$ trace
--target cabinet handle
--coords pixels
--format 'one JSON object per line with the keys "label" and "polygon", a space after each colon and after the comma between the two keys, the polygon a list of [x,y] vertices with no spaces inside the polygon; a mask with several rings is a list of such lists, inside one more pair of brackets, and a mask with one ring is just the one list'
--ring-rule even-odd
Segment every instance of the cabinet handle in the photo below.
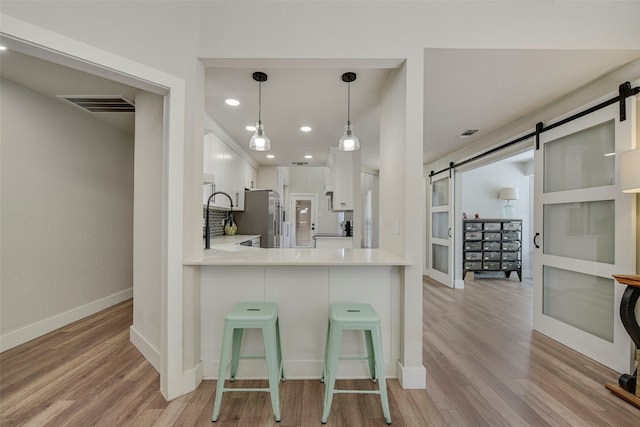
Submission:
{"label": "cabinet handle", "polygon": [[452,230],[450,226],[448,229],[448,237],[450,238],[452,237],[451,232],[451,231]]}
{"label": "cabinet handle", "polygon": [[537,239],[540,235],[540,233],[535,233],[535,235],[533,239],[534,246],[537,248],[541,248],[540,247],[537,242]]}

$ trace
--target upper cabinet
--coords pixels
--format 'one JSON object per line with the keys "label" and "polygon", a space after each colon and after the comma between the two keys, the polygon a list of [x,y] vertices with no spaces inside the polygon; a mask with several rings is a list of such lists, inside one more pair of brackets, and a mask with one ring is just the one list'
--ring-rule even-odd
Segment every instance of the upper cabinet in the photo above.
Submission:
{"label": "upper cabinet", "polygon": [[329,181],[333,188],[332,207],[332,211],[348,211],[353,210],[353,156],[353,152],[347,152],[332,150],[329,155],[330,176]]}
{"label": "upper cabinet", "polygon": [[[206,204],[210,196],[214,192],[221,191],[226,193],[232,198],[234,210],[244,211],[244,188],[252,188],[256,173],[255,169],[236,152],[212,132],[207,132],[204,139],[203,174],[203,204]],[[222,195],[215,195],[211,202],[211,207],[228,210],[230,205],[228,197]]]}

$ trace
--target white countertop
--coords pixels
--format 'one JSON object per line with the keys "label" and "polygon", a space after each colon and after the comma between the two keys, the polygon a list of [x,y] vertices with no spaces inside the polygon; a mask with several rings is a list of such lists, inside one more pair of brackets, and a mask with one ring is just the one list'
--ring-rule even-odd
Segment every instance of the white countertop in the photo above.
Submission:
{"label": "white countertop", "polygon": [[318,249],[312,248],[306,249],[280,248],[266,249],[236,245],[235,247],[225,246],[205,250],[202,258],[184,261],[184,265],[238,266],[334,266],[344,265],[361,266],[396,266],[413,265],[413,262],[381,249],[344,249],[322,248]]}
{"label": "white countertop", "polygon": [[238,235],[228,236],[223,236],[210,237],[210,246],[212,247],[220,245],[236,245],[248,240],[251,240],[258,237],[262,237],[259,235]]}

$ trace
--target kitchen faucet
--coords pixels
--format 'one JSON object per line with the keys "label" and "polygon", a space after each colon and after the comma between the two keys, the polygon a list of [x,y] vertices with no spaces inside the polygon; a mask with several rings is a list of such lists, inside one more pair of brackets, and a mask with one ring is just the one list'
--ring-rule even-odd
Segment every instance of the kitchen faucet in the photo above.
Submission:
{"label": "kitchen faucet", "polygon": [[207,203],[206,216],[205,239],[205,249],[210,249],[210,215],[209,208],[211,201],[214,197],[216,195],[220,194],[224,195],[229,198],[230,204],[230,211],[234,210],[233,209],[233,202],[231,196],[226,193],[221,191],[217,191],[212,194],[208,199]]}

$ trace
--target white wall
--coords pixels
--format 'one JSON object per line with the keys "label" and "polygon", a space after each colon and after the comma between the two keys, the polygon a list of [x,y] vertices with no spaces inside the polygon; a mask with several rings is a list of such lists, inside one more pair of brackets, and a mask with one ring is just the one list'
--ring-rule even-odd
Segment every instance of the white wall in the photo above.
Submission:
{"label": "white wall", "polygon": [[1,317],[2,351],[118,302],[131,297],[132,276],[133,182],[133,137],[96,120],[89,115],[43,97],[2,79],[1,127],[2,155],[1,182]]}
{"label": "white wall", "polygon": [[278,169],[274,166],[260,166],[257,170],[257,184],[255,188],[262,189],[278,190]]}
{"label": "white wall", "polygon": [[[532,277],[532,266],[533,252],[531,246],[532,237],[530,231],[533,225],[530,213],[533,200],[530,191],[530,182],[533,178],[524,174],[521,163],[507,159],[480,167],[462,174],[462,198],[461,211],[466,213],[469,218],[473,218],[475,213],[479,213],[481,218],[503,218],[502,208],[507,201],[498,199],[499,190],[504,187],[517,187],[520,199],[510,202],[516,208],[515,218],[523,219],[522,242],[522,249],[523,261],[522,270],[524,277]],[[461,254],[460,246],[456,246],[456,250]]]}
{"label": "white wall", "polygon": [[162,182],[163,164],[162,160],[163,142],[163,97],[143,91],[136,91],[135,151],[135,166],[133,251],[134,317],[131,332],[132,341],[159,371],[161,340],[161,279],[162,265],[161,240],[162,234]]}

